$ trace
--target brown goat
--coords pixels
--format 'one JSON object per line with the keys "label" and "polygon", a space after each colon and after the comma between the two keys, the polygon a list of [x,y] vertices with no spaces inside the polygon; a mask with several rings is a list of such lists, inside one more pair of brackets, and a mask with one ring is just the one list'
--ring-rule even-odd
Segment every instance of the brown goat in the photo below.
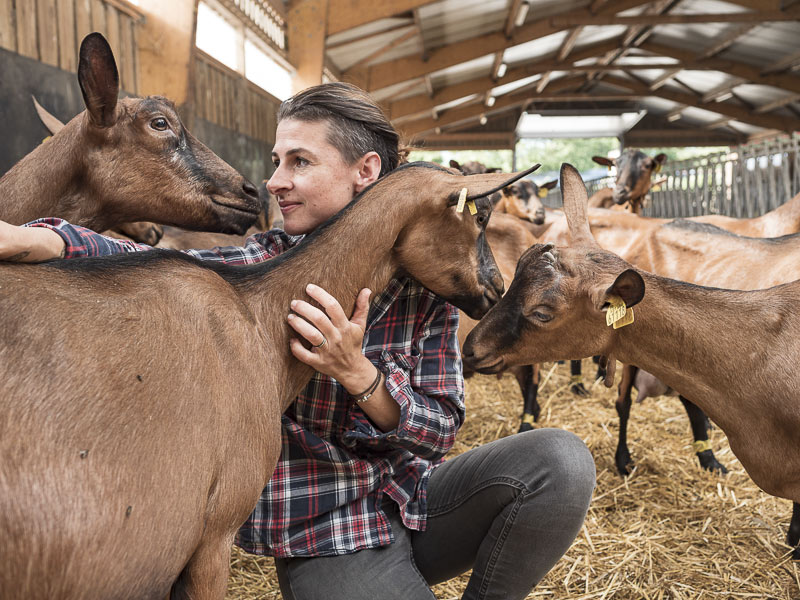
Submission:
{"label": "brown goat", "polygon": [[0,179],[0,219],[15,225],[46,216],[57,216],[95,230],[110,229],[120,224],[136,221],[152,221],[195,229],[242,233],[253,223],[260,209],[256,188],[184,129],[171,101],[158,97],[118,99],[119,78],[112,52],[102,35],[93,32],[81,43],[78,79],[87,109],[68,123],[46,143],[40,145],[21,160]]}
{"label": "brown goat", "polygon": [[[378,180],[301,244],[266,263],[237,267],[199,260],[177,252],[165,250],[28,265],[0,265],[0,396],[5,400],[0,419],[0,588],[8,598],[166,598],[223,598],[231,543],[237,530],[250,513],[275,466],[280,449],[280,415],[309,381],[313,369],[295,359],[288,349],[293,332],[285,322],[290,300],[305,297],[307,283],[321,285],[351,314],[359,289],[381,290],[397,272],[404,273],[478,319],[503,293],[503,283],[483,234],[492,209],[486,195],[527,173],[460,176],[435,165],[410,163]],[[460,189],[467,187],[477,207],[476,215],[455,209]]]}
{"label": "brown goat", "polygon": [[[563,165],[561,185],[573,246],[556,250],[551,244],[534,246],[521,259],[510,290],[469,335],[462,350],[466,367],[490,374],[513,365],[597,355],[610,357],[606,386],[613,382],[614,359],[640,366],[694,401],[719,425],[729,438],[730,446],[756,484],[770,494],[800,502],[800,403],[797,398],[800,375],[796,365],[800,352],[800,315],[795,308],[800,300],[800,280],[760,291],[734,291],[702,287],[661,277],[635,269],[618,256],[600,248],[592,237],[586,211],[587,195],[579,174],[570,165]],[[606,325],[612,307],[625,318],[611,317],[618,329]]]}
{"label": "brown goat", "polygon": [[662,152],[653,158],[638,150],[627,149],[617,159],[610,159],[606,157],[594,156],[593,161],[599,164],[609,167],[615,166],[617,170],[614,188],[599,189],[589,200],[588,206],[598,208],[609,208],[613,205],[619,205],[628,204],[630,213],[640,214],[646,195],[654,184],[652,180],[653,174],[659,172],[667,158]]}

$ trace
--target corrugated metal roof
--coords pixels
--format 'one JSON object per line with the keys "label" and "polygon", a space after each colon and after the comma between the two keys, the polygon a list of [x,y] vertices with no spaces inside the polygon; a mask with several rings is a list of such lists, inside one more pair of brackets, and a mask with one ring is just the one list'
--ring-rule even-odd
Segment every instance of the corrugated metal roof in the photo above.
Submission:
{"label": "corrugated metal roof", "polygon": [[[751,76],[753,66],[763,71],[796,52],[800,64],[800,25],[799,21],[670,23],[633,25],[617,24],[583,24],[577,27],[550,24],[549,17],[590,17],[589,0],[531,0],[524,29],[511,27],[513,38],[499,51],[509,70],[514,69],[518,80],[501,79],[495,86],[488,80],[496,63],[496,50],[481,56],[469,55],[469,45],[461,42],[475,39],[476,47],[495,48],[498,33],[510,26],[512,0],[438,0],[392,19],[383,19],[330,37],[328,57],[344,72],[379,51],[367,72],[392,73],[416,65],[413,77],[372,91],[377,99],[394,104],[413,97],[415,105],[437,110],[443,131],[448,128],[447,109],[464,104],[478,90],[468,82],[482,82],[484,92],[498,97],[496,111],[521,110],[518,100],[504,100],[524,88],[534,102],[542,75],[529,65],[550,62],[560,53],[566,54],[566,65],[578,68],[611,60],[613,71],[606,69],[593,73],[552,68],[544,92],[549,98],[560,93],[574,102],[583,97],[597,107],[594,97],[625,96],[632,93],[605,83],[605,78],[632,82],[644,108],[662,118],[683,106],[659,95],[692,99],[674,126],[727,127],[740,133],[760,132],[784,121],[800,124],[800,102],[795,101],[800,87],[785,78],[795,76],[787,70],[770,86]],[[745,14],[752,11],[731,1],[703,0],[668,2],[661,0],[635,5],[619,15],[653,18],[657,15]],[[711,60],[719,69],[669,71],[664,65],[682,66],[678,59],[649,53],[648,46],[671,46],[700,60],[711,49]],[[425,59],[458,42],[465,48],[464,60],[431,61],[432,69],[426,73]],[[596,44],[617,51],[575,61],[568,60]],[[725,107],[747,108],[746,124],[726,115]],[[703,96],[729,86],[735,95],[718,102]],[[457,85],[469,90],[463,98],[455,98],[447,91]],[[662,68],[644,69],[631,67],[653,64]],[[800,17],[799,1],[791,8]],[[597,8],[601,12],[613,4],[604,3]],[[481,107],[476,107],[474,120],[478,118]],[[555,27],[555,32],[547,34],[548,27]],[[431,91],[436,95],[425,101]]]}

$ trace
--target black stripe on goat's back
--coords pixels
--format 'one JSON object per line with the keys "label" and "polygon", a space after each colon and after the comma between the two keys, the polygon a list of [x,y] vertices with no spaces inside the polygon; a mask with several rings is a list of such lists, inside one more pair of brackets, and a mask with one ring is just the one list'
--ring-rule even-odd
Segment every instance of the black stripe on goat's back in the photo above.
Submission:
{"label": "black stripe on goat's back", "polygon": [[125,253],[106,256],[49,261],[43,264],[44,266],[67,272],[99,277],[114,276],[118,274],[133,274],[137,271],[167,268],[171,265],[184,265],[212,271],[227,281],[233,284],[246,281],[258,276],[262,276],[283,262],[280,257],[254,265],[233,265],[211,260],[203,260],[176,250],[156,248],[148,251]]}

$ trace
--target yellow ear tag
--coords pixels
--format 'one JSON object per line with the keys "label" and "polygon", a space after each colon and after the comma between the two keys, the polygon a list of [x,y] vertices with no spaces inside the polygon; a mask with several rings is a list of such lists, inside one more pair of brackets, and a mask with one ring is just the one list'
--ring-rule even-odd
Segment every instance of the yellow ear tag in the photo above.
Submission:
{"label": "yellow ear tag", "polygon": [[655,173],[659,173],[661,171],[662,165],[661,163],[657,163],[657,164],[654,170]]}
{"label": "yellow ear tag", "polygon": [[620,319],[613,323],[613,328],[618,329],[634,322],[634,313],[632,308],[627,308],[624,316]]}
{"label": "yellow ear tag", "polygon": [[467,207],[469,210],[470,214],[474,216],[475,215],[477,214],[477,209],[474,200],[471,200],[467,202]]}
{"label": "yellow ear tag", "polygon": [[538,193],[537,192],[538,197],[542,199],[546,197],[548,193],[548,189],[546,188],[539,188]]}
{"label": "yellow ear tag", "polygon": [[606,322],[609,327],[621,319],[625,317],[627,308],[624,302],[620,297],[614,296],[609,296],[609,307],[606,312]]}

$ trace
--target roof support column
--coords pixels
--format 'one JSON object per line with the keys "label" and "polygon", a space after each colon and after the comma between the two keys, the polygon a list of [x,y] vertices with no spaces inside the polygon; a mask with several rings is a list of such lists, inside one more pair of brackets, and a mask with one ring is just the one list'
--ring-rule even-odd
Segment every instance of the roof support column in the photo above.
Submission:
{"label": "roof support column", "polygon": [[329,0],[295,0],[290,6],[287,17],[288,57],[290,62],[296,69],[296,73],[293,79],[293,92],[296,93],[308,87],[322,83],[322,76],[324,64],[328,8]]}

